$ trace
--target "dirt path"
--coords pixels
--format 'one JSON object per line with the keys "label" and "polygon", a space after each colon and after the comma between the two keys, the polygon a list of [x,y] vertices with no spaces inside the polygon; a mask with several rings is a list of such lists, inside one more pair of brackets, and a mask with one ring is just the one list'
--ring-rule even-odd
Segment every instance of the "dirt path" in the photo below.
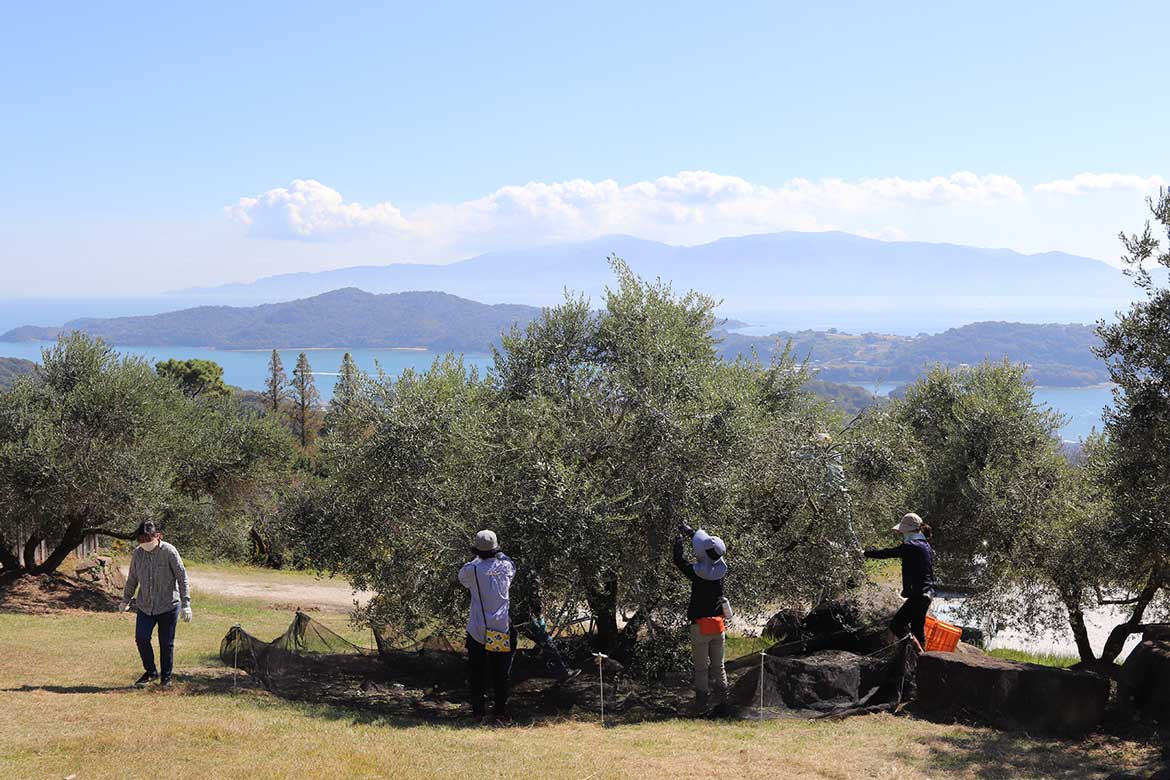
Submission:
{"label": "dirt path", "polygon": [[[190,585],[193,590],[225,596],[258,599],[271,606],[286,609],[300,609],[304,611],[347,612],[353,608],[355,602],[365,604],[373,594],[366,591],[354,592],[343,580],[313,580],[282,576],[276,572],[259,571],[255,573],[214,570],[194,564],[187,567]],[[126,567],[122,567],[123,576],[127,571]]]}

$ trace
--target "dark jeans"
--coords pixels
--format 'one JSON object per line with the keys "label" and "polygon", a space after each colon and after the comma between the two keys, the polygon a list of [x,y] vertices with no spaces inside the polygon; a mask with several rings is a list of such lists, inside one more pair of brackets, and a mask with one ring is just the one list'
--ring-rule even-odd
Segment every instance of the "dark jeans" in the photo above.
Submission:
{"label": "dark jeans", "polygon": [[926,616],[933,599],[927,595],[922,595],[908,598],[896,613],[890,624],[891,631],[900,639],[905,636],[908,631],[914,635],[925,650],[926,640],[924,630]]}
{"label": "dark jeans", "polygon": [[158,626],[162,677],[171,676],[173,669],[173,659],[174,641],[180,608],[175,607],[171,611],[155,615],[149,615],[141,611],[137,612],[135,639],[145,672],[158,674],[151,640],[155,626]]}
{"label": "dark jeans", "polygon": [[494,690],[494,699],[493,714],[497,716],[505,716],[510,687],[510,673],[517,642],[517,631],[513,627],[510,633],[512,650],[507,653],[488,652],[483,645],[469,635],[465,638],[469,662],[469,683],[472,709],[474,714],[481,717],[486,714],[486,676],[490,673]]}
{"label": "dark jeans", "polygon": [[565,662],[548,631],[543,619],[531,619],[523,624],[525,635],[535,643],[540,649],[543,660],[547,669],[557,675],[562,677],[568,674],[569,668]]}

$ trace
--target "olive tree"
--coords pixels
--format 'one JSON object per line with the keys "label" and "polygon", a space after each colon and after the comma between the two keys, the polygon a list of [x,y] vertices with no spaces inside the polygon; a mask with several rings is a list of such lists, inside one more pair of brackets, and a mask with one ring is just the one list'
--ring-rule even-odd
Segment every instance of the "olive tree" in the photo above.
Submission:
{"label": "olive tree", "polygon": [[[282,435],[225,397],[190,398],[174,380],[159,376],[144,358],[119,355],[101,341],[76,333],[61,337],[55,346],[45,349],[35,376],[22,378],[11,390],[0,395],[0,565],[5,573],[50,574],[89,533],[128,539],[138,522],[178,517],[194,502],[230,499],[261,465],[278,456],[284,446]],[[52,549],[43,562],[34,563],[34,551],[44,541]],[[20,559],[9,551],[17,539],[25,543]]]}
{"label": "olive tree", "polygon": [[733,592],[738,607],[749,612],[780,596],[812,597],[856,571],[857,547],[849,543],[853,503],[840,477],[839,453],[818,445],[816,434],[842,422],[801,388],[807,374],[784,353],[772,367],[748,359],[726,364],[717,357],[712,299],[696,293],[675,294],[665,282],[645,282],[614,258],[616,281],[598,312],[585,299],[572,297],[523,328],[504,335],[489,374],[482,378],[449,356],[428,372],[364,385],[357,440],[323,443],[328,483],[303,517],[314,562],[347,575],[356,586],[376,590],[370,616],[407,631],[435,625],[460,626],[467,599],[452,574],[468,556],[468,540],[477,529],[491,526],[517,561],[540,572],[550,602],[593,616],[597,647],[646,665],[638,645],[659,636],[678,644],[685,584],[670,562],[671,541],[680,522],[708,527],[727,539],[733,564]]}
{"label": "olive tree", "polygon": [[1112,631],[1101,656],[1108,661],[1117,657],[1130,633],[1140,630],[1146,611],[1170,583],[1170,342],[1170,286],[1166,282],[1170,264],[1170,191],[1164,190],[1148,203],[1157,228],[1147,222],[1141,234],[1120,235],[1125,251],[1122,258],[1140,296],[1127,311],[1119,313],[1115,321],[1098,323],[1102,345],[1095,351],[1105,361],[1114,385],[1114,407],[1105,410],[1105,432],[1109,440],[1099,474],[1112,493],[1109,534],[1116,548],[1107,560],[1114,562],[1108,582],[1110,592],[1101,600],[1131,607],[1130,617]]}
{"label": "olive tree", "polygon": [[[1013,536],[1003,536],[1009,528],[992,513],[987,519],[986,535],[999,534],[1003,556],[990,557],[988,569],[999,573],[980,601],[986,610],[1023,626],[1052,625],[1066,619],[1083,662],[1113,664],[1131,634],[1139,631],[1153,609],[1167,612],[1166,586],[1170,579],[1170,369],[1170,288],[1165,285],[1170,256],[1148,222],[1141,234],[1120,236],[1126,250],[1122,260],[1142,297],[1113,321],[1097,325],[1102,342],[1096,352],[1106,363],[1115,386],[1113,407],[1104,410],[1105,431],[1082,442],[1082,454],[1076,463],[1061,463],[1046,455],[1041,469],[1022,468],[1016,494],[1020,509]],[[1085,614],[1102,606],[1116,610],[1117,620],[1099,651],[1090,643]],[[1170,240],[1170,193],[1163,191],[1149,203],[1160,233]],[[1008,484],[1011,475],[1006,473],[998,482]]]}

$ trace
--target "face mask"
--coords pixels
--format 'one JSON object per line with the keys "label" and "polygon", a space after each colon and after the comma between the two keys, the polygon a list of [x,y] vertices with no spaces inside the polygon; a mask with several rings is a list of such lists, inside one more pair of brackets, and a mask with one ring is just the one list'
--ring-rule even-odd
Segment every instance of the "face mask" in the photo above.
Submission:
{"label": "face mask", "polygon": [[139,547],[143,550],[147,552],[153,551],[159,544],[159,539],[153,539],[148,542],[140,542]]}

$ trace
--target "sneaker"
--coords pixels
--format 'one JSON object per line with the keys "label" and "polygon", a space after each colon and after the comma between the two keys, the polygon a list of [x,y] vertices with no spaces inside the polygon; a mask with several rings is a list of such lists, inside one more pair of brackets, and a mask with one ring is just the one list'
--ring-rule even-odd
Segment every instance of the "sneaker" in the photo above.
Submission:
{"label": "sneaker", "polygon": [[139,688],[145,688],[150,682],[155,681],[158,677],[157,673],[146,672],[134,683],[134,687]]}
{"label": "sneaker", "polygon": [[494,726],[498,726],[502,727],[511,726],[513,722],[511,716],[507,713],[503,714],[493,715],[491,719],[491,724]]}
{"label": "sneaker", "polygon": [[169,675],[163,675],[160,680],[160,687],[164,689],[169,689],[172,685],[172,676],[168,674]]}

